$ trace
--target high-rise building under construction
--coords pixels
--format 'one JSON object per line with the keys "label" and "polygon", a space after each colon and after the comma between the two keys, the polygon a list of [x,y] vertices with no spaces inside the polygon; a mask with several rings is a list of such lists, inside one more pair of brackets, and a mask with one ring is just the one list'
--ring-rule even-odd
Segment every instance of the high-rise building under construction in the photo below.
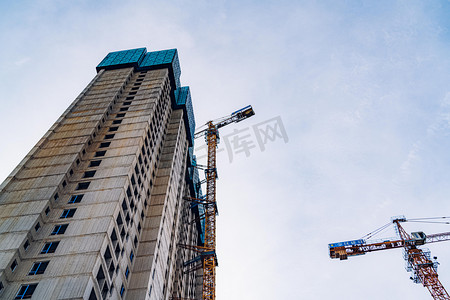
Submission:
{"label": "high-rise building under construction", "polygon": [[195,253],[179,245],[201,245],[204,238],[204,226],[201,221],[202,208],[182,199],[190,197],[198,197],[201,192],[192,149],[193,145],[195,124],[189,88],[180,85],[180,66],[176,49],[152,52],[140,48],[109,53],[97,67],[97,74],[94,78],[4,182],[0,187],[0,299],[196,299],[201,297],[201,279],[198,272],[184,272],[182,263],[194,259]]}

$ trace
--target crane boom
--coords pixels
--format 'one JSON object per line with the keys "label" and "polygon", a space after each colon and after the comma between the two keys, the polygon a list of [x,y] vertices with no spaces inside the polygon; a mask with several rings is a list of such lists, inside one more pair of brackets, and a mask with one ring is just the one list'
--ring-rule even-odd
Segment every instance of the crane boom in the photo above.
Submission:
{"label": "crane boom", "polygon": [[233,113],[229,116],[217,122],[211,121],[207,122],[207,129],[201,131],[195,134],[195,138],[205,134],[208,149],[207,166],[205,170],[206,184],[206,194],[203,201],[205,208],[204,219],[205,217],[205,239],[204,246],[202,247],[203,281],[202,300],[215,300],[215,268],[217,264],[216,251],[216,216],[217,212],[216,197],[216,181],[217,177],[216,158],[216,150],[219,139],[218,129],[232,123],[236,123],[252,116],[255,114],[251,106],[249,105]]}
{"label": "crane boom", "polygon": [[236,123],[246,119],[254,115],[255,114],[253,110],[251,105],[249,105],[245,107],[234,112],[230,115],[226,117],[220,119],[216,121],[209,121],[207,124],[208,128],[205,129],[195,133],[194,137],[197,138],[201,136],[207,135],[207,132],[212,129],[209,126],[211,123],[216,130],[225,126],[232,123]]}
{"label": "crane boom", "polygon": [[438,242],[450,240],[450,232],[446,232],[442,233],[425,235],[423,232],[413,232],[410,239],[406,240],[399,239],[393,240],[387,240],[379,242],[373,242],[371,243],[363,239],[329,244],[330,258],[339,258],[340,260],[344,260],[351,256],[364,255],[365,253],[396,248],[401,248],[407,246],[417,246],[425,244]]}
{"label": "crane boom", "polygon": [[437,242],[450,240],[450,232],[444,232],[446,233],[431,234],[426,236],[426,240],[425,243],[433,243]]}
{"label": "crane boom", "polygon": [[413,276],[411,279],[416,283],[422,283],[423,286],[426,287],[434,299],[443,300],[450,300],[450,297],[438,278],[437,269],[438,262],[431,260],[429,251],[424,251],[416,247],[424,244],[450,240],[450,232],[436,234],[426,235],[422,232],[414,232],[409,235],[399,223],[405,222],[407,218],[401,217],[392,219],[395,226],[399,239],[391,240],[387,240],[379,242],[368,242],[363,239],[349,241],[329,244],[329,250],[330,258],[338,258],[341,260],[345,260],[349,257],[360,255],[375,251],[398,248],[403,248],[408,271],[412,272]]}

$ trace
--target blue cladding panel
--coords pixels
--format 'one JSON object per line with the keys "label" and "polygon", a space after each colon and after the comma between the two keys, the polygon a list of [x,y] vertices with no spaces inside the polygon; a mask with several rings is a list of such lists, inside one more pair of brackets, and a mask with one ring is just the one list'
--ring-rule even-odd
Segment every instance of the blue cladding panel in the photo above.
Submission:
{"label": "blue cladding panel", "polygon": [[[200,219],[201,230],[200,237],[202,244],[204,244],[205,234],[205,219],[204,217]],[[199,205],[199,216],[203,216],[205,212],[203,205]]]}
{"label": "blue cladding panel", "polygon": [[195,127],[195,120],[192,102],[190,91],[189,87],[182,87],[177,89],[176,89],[174,93],[175,97],[175,103],[176,101],[175,107],[176,109],[183,108],[185,115],[185,119],[186,125],[190,128],[187,128],[187,133],[190,146],[193,146],[194,141]]}
{"label": "blue cladding panel", "polygon": [[198,192],[200,180],[198,169],[199,168],[193,168],[194,172],[193,173],[193,181],[195,193],[195,197],[198,198],[199,198],[199,194]]}
{"label": "blue cladding panel", "polygon": [[192,181],[193,181],[193,167],[188,167],[187,170],[188,170],[189,180]]}
{"label": "blue cladding panel", "polygon": [[194,148],[192,147],[188,147],[188,161],[187,161],[189,165],[190,166],[194,165],[193,162],[194,164],[193,158],[194,160],[194,154],[193,156]]}
{"label": "blue cladding panel", "polygon": [[[200,178],[198,170],[198,168],[193,168],[194,170],[193,182],[195,191],[195,197],[201,199],[203,199],[203,197],[200,182]],[[202,244],[204,244],[205,232],[205,221],[204,217],[200,218],[200,222],[201,230],[200,237]],[[205,211],[204,206],[205,205],[199,204],[198,203],[198,208],[199,216],[204,216]],[[194,160],[196,160],[195,156],[194,155]]]}
{"label": "blue cladding panel", "polygon": [[181,69],[179,61],[178,54],[175,48],[176,53],[172,62],[172,67],[176,83],[176,86],[177,88],[181,86],[180,79],[181,73]]}
{"label": "blue cladding panel", "polygon": [[173,62],[174,57],[176,54],[176,49],[169,49],[171,50],[156,51],[147,53],[144,59],[141,64],[141,67],[157,65],[165,64],[169,64]]}
{"label": "blue cladding panel", "polygon": [[175,85],[177,88],[181,86],[180,80],[181,72],[177,51],[177,49],[166,50],[160,51],[150,52],[146,54],[143,60],[139,65],[140,68],[147,68],[162,65],[171,64],[174,77],[175,81]]}
{"label": "blue cladding panel", "polygon": [[97,67],[97,70],[114,66],[120,67],[122,65],[131,65],[137,67],[142,59],[143,59],[146,52],[146,48],[140,48],[136,49],[126,50],[121,51],[111,52],[107,55]]}

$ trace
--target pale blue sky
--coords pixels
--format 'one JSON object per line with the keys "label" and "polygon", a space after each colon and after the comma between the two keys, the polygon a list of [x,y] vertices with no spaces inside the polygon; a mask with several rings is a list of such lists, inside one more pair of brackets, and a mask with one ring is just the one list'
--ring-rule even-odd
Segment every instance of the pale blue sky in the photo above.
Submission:
{"label": "pale blue sky", "polygon": [[[222,136],[232,133],[234,129],[245,129],[280,115],[289,139],[288,144],[279,139],[267,144],[265,151],[253,147],[249,157],[237,152],[231,164],[225,151],[219,154],[218,276],[217,280],[218,300],[241,299],[431,299],[426,289],[411,282],[399,249],[372,254],[342,262],[329,260],[327,250],[327,243],[355,239],[384,224],[394,215],[403,214],[410,218],[449,215],[450,209],[450,87],[450,1],[100,1],[4,1],[0,3],[0,55],[1,117],[0,180],[5,178],[95,75],[95,67],[109,51],[145,47],[150,51],[178,48],[182,71],[181,84],[190,86],[198,124],[226,115],[247,104],[253,105],[257,115],[243,123],[222,129]],[[438,273],[450,291],[450,242],[429,246],[441,263]],[[429,233],[450,231],[448,227],[407,226],[408,231],[421,229]]]}

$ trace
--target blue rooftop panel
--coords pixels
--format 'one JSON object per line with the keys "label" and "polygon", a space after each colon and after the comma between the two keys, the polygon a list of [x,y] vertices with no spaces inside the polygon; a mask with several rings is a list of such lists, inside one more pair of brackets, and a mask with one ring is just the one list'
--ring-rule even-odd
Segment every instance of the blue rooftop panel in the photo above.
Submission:
{"label": "blue rooftop panel", "polygon": [[177,49],[170,49],[168,50],[156,51],[147,53],[141,63],[139,64],[139,68],[145,69],[148,68],[153,68],[166,65],[171,65],[175,81],[175,85],[177,88],[181,86],[180,82],[181,70],[178,57]]}
{"label": "blue rooftop panel", "polygon": [[146,48],[136,48],[138,49],[125,50],[121,51],[111,52],[105,57],[97,67],[97,72],[101,69],[108,69],[124,67],[133,66],[137,68],[147,52]]}
{"label": "blue rooftop panel", "polygon": [[168,50],[156,51],[147,53],[144,59],[141,64],[142,67],[156,65],[172,63],[173,59],[176,54],[176,49],[172,49]]}

